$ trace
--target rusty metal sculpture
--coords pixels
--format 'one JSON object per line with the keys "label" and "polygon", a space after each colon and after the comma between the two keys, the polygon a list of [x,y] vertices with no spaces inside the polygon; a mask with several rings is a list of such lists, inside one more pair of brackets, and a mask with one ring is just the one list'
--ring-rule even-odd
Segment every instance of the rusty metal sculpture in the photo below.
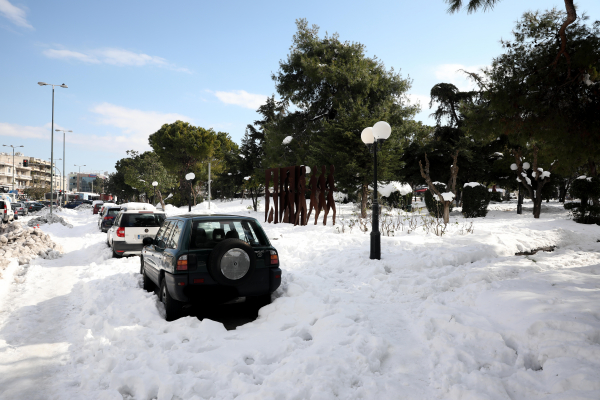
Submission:
{"label": "rusty metal sculpture", "polygon": [[266,169],[265,174],[265,222],[276,223],[282,222],[297,225],[306,225],[314,208],[316,226],[320,212],[324,210],[324,219],[322,223],[326,224],[327,217],[329,210],[333,210],[332,220],[335,226],[336,209],[333,193],[336,190],[333,177],[335,168],[330,165],[330,173],[326,177],[326,166],[321,166],[321,174],[317,178],[317,166],[312,170],[309,183],[310,195],[310,205],[307,213],[306,202],[306,166],[296,166],[292,167]]}
{"label": "rusty metal sculpture", "polygon": [[323,221],[323,224],[326,225],[327,217],[330,209],[334,210],[333,211],[332,216],[333,225],[335,225],[336,210],[335,201],[333,194],[333,192],[337,190],[334,185],[334,180],[333,176],[335,169],[332,164],[330,167],[330,172],[327,178],[326,184],[327,186],[327,199]]}

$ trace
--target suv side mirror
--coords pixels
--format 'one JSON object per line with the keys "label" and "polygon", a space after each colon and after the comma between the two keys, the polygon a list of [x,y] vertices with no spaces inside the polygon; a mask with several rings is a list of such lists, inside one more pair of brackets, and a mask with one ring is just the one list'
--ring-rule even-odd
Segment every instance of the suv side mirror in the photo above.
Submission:
{"label": "suv side mirror", "polygon": [[145,237],[143,240],[143,245],[145,246],[152,245],[153,243],[153,238],[149,237]]}
{"label": "suv side mirror", "polygon": [[166,247],[166,243],[161,239],[160,238],[156,244],[156,248],[157,246],[158,250],[164,250]]}

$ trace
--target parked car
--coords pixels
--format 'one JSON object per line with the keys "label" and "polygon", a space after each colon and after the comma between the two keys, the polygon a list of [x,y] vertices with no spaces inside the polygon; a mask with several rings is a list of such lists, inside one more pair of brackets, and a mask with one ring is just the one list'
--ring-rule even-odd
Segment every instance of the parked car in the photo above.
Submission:
{"label": "parked car", "polygon": [[9,201],[4,200],[0,200],[0,221],[3,223],[8,223],[14,221],[14,212]]}
{"label": "parked car", "polygon": [[111,205],[113,206],[104,207],[103,211],[101,212],[101,216],[98,222],[99,229],[103,232],[107,232],[113,224],[116,217],[121,209],[121,206]]}
{"label": "parked car", "polygon": [[14,214],[14,220],[18,220],[19,214],[18,215],[18,210],[15,208],[13,208]]}
{"label": "parked car", "polygon": [[26,204],[23,202],[20,202],[16,203],[12,203],[13,208],[16,209],[19,215],[23,215],[24,216],[28,214],[28,209],[26,208]]}
{"label": "parked car", "polygon": [[112,248],[114,257],[120,257],[124,255],[139,255],[143,247],[142,240],[146,237],[154,237],[166,218],[165,212],[157,211],[152,205],[144,203],[127,203],[121,205],[121,209],[115,218],[113,225],[107,230],[107,243]]}
{"label": "parked car", "polygon": [[28,208],[28,212],[32,212],[41,210],[41,209],[46,207],[46,206],[40,203],[36,202],[31,202],[33,203],[29,203]]}
{"label": "parked car", "polygon": [[65,208],[73,209],[82,204],[84,203],[81,201],[69,201],[65,206]]}
{"label": "parked car", "polygon": [[[113,206],[116,204],[112,203],[103,203],[101,207],[100,206],[99,214],[102,215],[102,214],[107,207]],[[102,216],[101,217],[102,219]]]}
{"label": "parked car", "polygon": [[253,301],[261,306],[270,303],[272,294],[281,284],[281,272],[277,249],[272,246],[257,220],[253,218],[233,215],[210,215],[186,214],[168,218],[155,236],[143,239],[144,247],[141,253],[141,264],[140,271],[143,276],[143,288],[149,291],[159,288],[159,298],[165,307],[167,320],[174,320],[181,316],[185,303],[223,303],[244,297],[249,301]]}
{"label": "parked car", "polygon": [[103,204],[103,201],[96,200],[95,202],[94,200],[92,204],[93,208],[93,214],[98,214]]}

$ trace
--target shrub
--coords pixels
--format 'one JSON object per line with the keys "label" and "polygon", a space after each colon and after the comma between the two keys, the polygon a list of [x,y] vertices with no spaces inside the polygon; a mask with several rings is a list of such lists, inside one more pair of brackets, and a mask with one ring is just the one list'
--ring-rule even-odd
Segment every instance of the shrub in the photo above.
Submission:
{"label": "shrub", "polygon": [[498,202],[502,202],[502,193],[498,192],[492,192],[491,191],[490,196],[491,201]]}
{"label": "shrub", "polygon": [[[442,218],[444,209],[443,203],[442,203],[437,200],[437,195],[434,200],[434,195],[429,189],[425,193],[425,201],[426,207],[430,214],[431,214],[437,218]],[[438,182],[434,182],[435,188],[441,193],[446,192],[447,190],[446,185],[442,183]],[[450,211],[452,211],[452,203],[450,206]]]}
{"label": "shrub", "polygon": [[463,202],[462,213],[466,218],[485,217],[488,211],[487,208],[491,198],[490,193],[487,188],[481,185],[465,184],[463,191],[462,204]]}
{"label": "shrub", "polygon": [[571,210],[574,208],[578,208],[580,207],[580,203],[578,202],[565,202],[564,204],[564,208],[567,210]]}
{"label": "shrub", "polygon": [[571,203],[576,205],[572,206],[573,220],[578,223],[589,224],[600,224],[600,207],[594,206],[590,204],[592,199],[597,199],[600,195],[600,180],[597,178],[590,178],[582,176],[576,179],[575,179],[570,188],[570,193],[573,198],[579,198],[581,203]]}

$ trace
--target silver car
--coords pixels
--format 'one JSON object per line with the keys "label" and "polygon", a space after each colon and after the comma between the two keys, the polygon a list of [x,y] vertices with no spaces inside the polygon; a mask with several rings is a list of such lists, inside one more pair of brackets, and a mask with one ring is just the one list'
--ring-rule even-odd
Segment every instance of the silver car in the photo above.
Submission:
{"label": "silver car", "polygon": [[12,203],[12,206],[14,210],[16,208],[18,215],[22,216],[26,216],[28,214],[28,210],[25,204],[20,202],[16,202],[18,203]]}

